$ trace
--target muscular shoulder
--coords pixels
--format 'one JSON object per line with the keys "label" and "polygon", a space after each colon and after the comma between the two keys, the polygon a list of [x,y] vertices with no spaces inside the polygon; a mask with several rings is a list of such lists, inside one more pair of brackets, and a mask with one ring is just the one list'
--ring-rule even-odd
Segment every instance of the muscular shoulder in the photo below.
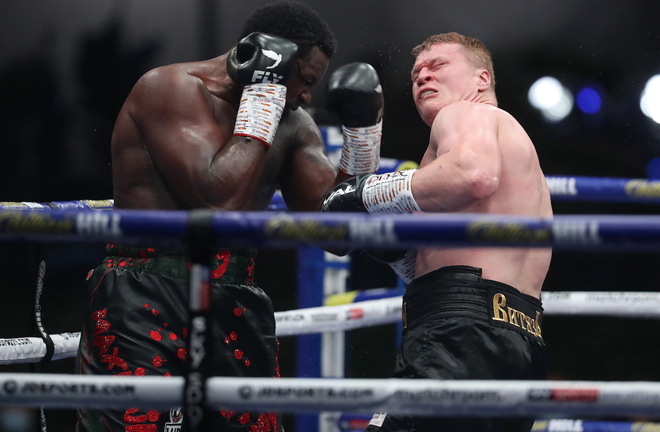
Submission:
{"label": "muscular shoulder", "polygon": [[130,96],[132,102],[141,107],[148,107],[152,110],[169,110],[185,108],[188,104],[208,99],[208,91],[200,79],[189,74],[181,64],[156,68],[144,74],[135,85]]}
{"label": "muscular shoulder", "polygon": [[441,125],[446,124],[457,124],[478,122],[491,121],[496,121],[503,111],[496,107],[488,104],[464,101],[460,101],[449,105],[445,107],[439,112],[434,121],[434,126],[436,122]]}
{"label": "muscular shoulder", "polygon": [[283,139],[292,144],[298,146],[313,146],[324,143],[318,127],[309,113],[300,107],[296,111],[287,110],[283,116],[280,124],[278,128],[278,138]]}

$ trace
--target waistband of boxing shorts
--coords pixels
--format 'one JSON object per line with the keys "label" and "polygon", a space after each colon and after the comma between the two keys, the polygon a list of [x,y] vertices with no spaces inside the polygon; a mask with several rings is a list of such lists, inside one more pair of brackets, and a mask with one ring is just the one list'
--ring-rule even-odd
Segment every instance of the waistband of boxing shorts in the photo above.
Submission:
{"label": "waistband of boxing shorts", "polygon": [[[155,274],[177,278],[189,279],[190,270],[190,259],[186,250],[182,248],[156,248],[108,244],[106,248],[107,256],[104,263],[108,267],[115,267],[133,271]],[[219,283],[254,286],[254,258],[257,249],[236,249],[214,248],[210,266],[210,282]]]}
{"label": "waistband of boxing shorts", "polygon": [[403,301],[403,325],[405,329],[411,329],[432,319],[462,316],[487,321],[492,325],[507,328],[542,341],[541,324],[543,310],[540,300],[525,294],[506,284],[481,277],[482,269],[468,266],[446,266],[417,278],[407,286]]}

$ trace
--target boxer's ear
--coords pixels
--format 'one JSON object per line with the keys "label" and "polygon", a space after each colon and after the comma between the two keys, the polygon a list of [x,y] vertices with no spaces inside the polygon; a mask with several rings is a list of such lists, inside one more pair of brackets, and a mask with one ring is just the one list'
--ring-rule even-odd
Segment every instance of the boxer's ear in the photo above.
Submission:
{"label": "boxer's ear", "polygon": [[479,69],[478,82],[478,91],[480,92],[484,92],[488,90],[489,90],[491,81],[490,73],[487,70],[483,69]]}

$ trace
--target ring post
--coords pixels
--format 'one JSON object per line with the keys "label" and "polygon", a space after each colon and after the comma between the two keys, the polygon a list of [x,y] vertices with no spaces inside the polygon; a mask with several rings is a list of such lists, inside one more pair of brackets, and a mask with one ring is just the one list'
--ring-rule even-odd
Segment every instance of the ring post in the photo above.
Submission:
{"label": "ring post", "polygon": [[209,210],[191,210],[188,221],[188,234],[187,241],[189,248],[191,263],[189,287],[189,327],[190,331],[188,339],[187,372],[185,379],[184,394],[184,413],[183,420],[186,430],[193,432],[202,432],[213,430],[212,419],[210,412],[206,405],[207,399],[206,383],[210,373],[211,347],[212,338],[210,318],[211,311],[210,300],[210,259],[213,241],[213,233],[212,226],[213,212]]}

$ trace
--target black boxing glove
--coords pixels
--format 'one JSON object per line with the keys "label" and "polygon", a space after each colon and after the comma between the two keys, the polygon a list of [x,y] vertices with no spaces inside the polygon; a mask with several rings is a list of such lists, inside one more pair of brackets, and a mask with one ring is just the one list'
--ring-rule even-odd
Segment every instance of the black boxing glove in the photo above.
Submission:
{"label": "black boxing glove", "polygon": [[373,214],[396,214],[417,212],[421,211],[413,196],[412,189],[412,178],[417,169],[411,169],[375,175],[356,176],[337,185],[324,200],[322,206],[322,211],[335,212],[367,212]]}
{"label": "black boxing glove", "polygon": [[[337,186],[333,190],[323,202],[321,212],[358,212],[381,213],[401,213],[419,209],[414,201],[411,193],[409,198],[402,199],[395,190],[401,188],[409,189],[409,181],[415,170],[410,170],[380,175],[369,175],[353,177]],[[380,262],[389,265],[397,275],[407,284],[415,278],[416,250],[386,249],[366,249],[365,253]],[[387,195],[387,198],[378,198],[379,203],[368,208],[367,204],[373,201],[374,191],[378,195]],[[412,200],[413,204],[403,205],[408,199]],[[394,200],[389,200],[391,195]]]}
{"label": "black boxing glove", "polygon": [[243,90],[235,124],[234,135],[246,136],[260,140],[268,147],[271,145],[286,103],[286,87],[293,73],[294,67],[298,59],[298,46],[289,40],[267,34],[255,32],[242,39],[229,53],[226,64],[228,74],[236,83],[243,86]]}
{"label": "black boxing glove", "polygon": [[364,204],[362,196],[365,185],[371,176],[366,175],[364,176],[356,176],[348,180],[341,183],[334,188],[323,201],[321,209],[322,212],[369,212]]}
{"label": "black boxing glove", "polygon": [[348,175],[353,175],[373,173],[378,169],[380,161],[380,146],[382,131],[382,119],[384,103],[383,91],[377,73],[373,67],[367,63],[356,62],[340,67],[330,77],[327,90],[326,110],[340,117],[344,139],[344,145],[339,165],[342,172]]}

